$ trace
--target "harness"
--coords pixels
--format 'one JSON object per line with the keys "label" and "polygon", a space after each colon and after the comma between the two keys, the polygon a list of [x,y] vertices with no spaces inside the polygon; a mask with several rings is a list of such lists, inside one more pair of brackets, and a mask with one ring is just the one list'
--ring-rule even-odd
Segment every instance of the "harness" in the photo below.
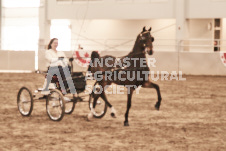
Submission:
{"label": "harness", "polygon": [[[115,67],[110,70],[107,71],[107,72],[111,71],[109,72],[114,72],[114,71],[118,72],[123,71],[141,71],[147,69],[147,67],[139,67],[129,68],[122,66],[120,67]],[[117,58],[121,58],[118,60],[122,60],[122,58],[128,57],[136,55],[142,54],[146,55],[145,54],[148,52],[144,50],[146,49],[142,50],[141,52],[128,53],[130,54],[120,57]],[[146,34],[150,32],[151,31],[146,31],[142,33],[140,33],[139,38],[139,40],[143,42],[143,46],[143,47],[147,47],[150,45],[146,45],[144,42],[146,39],[143,35],[144,34]],[[106,71],[103,71],[102,73],[103,75]],[[152,40],[153,42],[153,39]]]}
{"label": "harness", "polygon": [[[121,66],[119,67],[115,67],[110,70],[110,72],[115,72],[116,70],[117,73],[121,71],[140,71],[145,70],[146,67],[141,67],[127,68],[127,66]],[[143,51],[142,52],[134,53],[129,54],[125,56],[119,57],[121,59],[119,59],[121,62],[122,58],[125,58],[130,56],[142,54],[146,54],[148,52]],[[104,74],[106,71],[101,72]],[[119,61],[118,62],[119,64]],[[108,71],[109,73],[109,70]]]}
{"label": "harness", "polygon": [[[135,70],[133,69],[134,70],[130,69],[126,69],[126,67],[116,67],[110,70],[113,71],[111,72],[123,70],[124,71],[139,71],[145,68],[146,67],[138,67],[140,68],[136,67],[135,66]],[[121,58],[123,58],[135,55],[144,54],[144,55],[148,52],[144,50],[142,52],[132,53],[129,54],[125,56],[119,57],[120,59],[119,60],[121,60]],[[149,31],[144,31],[146,32],[140,33],[139,37],[140,41],[145,41],[145,39],[147,38],[143,37],[143,34],[149,33]],[[143,42],[143,47],[147,47],[149,45],[146,46],[145,42],[144,44]]]}

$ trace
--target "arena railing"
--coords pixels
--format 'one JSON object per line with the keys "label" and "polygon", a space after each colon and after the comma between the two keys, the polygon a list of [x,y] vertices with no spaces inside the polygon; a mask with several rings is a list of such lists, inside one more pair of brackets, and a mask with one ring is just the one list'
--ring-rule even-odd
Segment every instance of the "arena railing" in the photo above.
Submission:
{"label": "arena railing", "polygon": [[[218,51],[226,51],[226,40],[216,39],[184,39],[179,41],[175,39],[169,39],[155,38],[154,45],[154,51],[167,51],[172,52],[176,51],[183,52],[183,51],[190,52],[214,52],[214,49]],[[78,50],[78,46],[79,44],[85,49],[83,50],[91,51],[95,50],[104,51],[130,51],[132,48],[134,44],[135,40],[133,39],[126,38],[114,39],[88,39],[83,38],[79,39],[72,39],[71,42],[71,49],[66,51],[73,51]],[[4,41],[0,41],[0,46],[1,50],[20,51],[37,51],[40,48],[46,48],[46,45],[39,45],[38,49],[38,41],[37,43],[34,47],[32,50],[30,46],[28,49],[28,46],[24,47],[20,45],[20,46],[16,47],[12,47],[10,43],[4,43],[4,45],[3,46],[1,42],[5,42]],[[64,47],[61,49],[65,51]],[[214,41],[216,42],[214,46]]]}
{"label": "arena railing", "polygon": [[[77,50],[79,44],[80,45],[85,49],[83,50],[91,50],[110,51],[129,51],[131,50],[133,46],[135,41],[134,39],[122,38],[120,39],[81,39],[77,40],[77,39],[72,40],[72,50]],[[155,38],[154,47],[156,51],[176,51],[176,40],[174,39],[167,39]]]}
{"label": "arena railing", "polygon": [[185,39],[178,42],[178,51],[182,51],[195,52],[214,52],[221,51],[225,52],[226,50],[226,40],[218,39]]}

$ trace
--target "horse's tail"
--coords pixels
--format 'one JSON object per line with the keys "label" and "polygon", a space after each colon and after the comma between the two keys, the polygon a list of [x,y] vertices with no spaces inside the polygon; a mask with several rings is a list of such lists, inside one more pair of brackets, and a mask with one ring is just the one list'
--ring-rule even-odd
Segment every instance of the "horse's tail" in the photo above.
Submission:
{"label": "horse's tail", "polygon": [[100,56],[97,51],[92,51],[91,55],[91,59],[88,69],[88,71],[91,71],[91,64],[93,64],[95,60],[96,59],[100,58]]}

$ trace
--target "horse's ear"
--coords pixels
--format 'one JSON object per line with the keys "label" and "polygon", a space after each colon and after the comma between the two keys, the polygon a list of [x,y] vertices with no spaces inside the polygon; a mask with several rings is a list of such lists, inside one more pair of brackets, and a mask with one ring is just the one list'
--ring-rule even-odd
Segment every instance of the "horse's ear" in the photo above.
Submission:
{"label": "horse's ear", "polygon": [[143,32],[147,31],[146,30],[146,26],[143,27]]}
{"label": "horse's ear", "polygon": [[152,27],[150,27],[148,31],[151,31],[152,29]]}

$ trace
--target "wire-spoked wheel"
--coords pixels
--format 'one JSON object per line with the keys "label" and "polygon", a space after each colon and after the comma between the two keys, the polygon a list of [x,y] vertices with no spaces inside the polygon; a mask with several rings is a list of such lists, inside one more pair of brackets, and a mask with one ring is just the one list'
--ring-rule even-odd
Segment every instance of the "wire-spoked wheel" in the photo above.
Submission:
{"label": "wire-spoked wheel", "polygon": [[106,113],[107,109],[107,105],[104,100],[100,97],[99,96],[98,94],[92,93],[91,93],[89,97],[89,108],[92,112],[93,113],[93,117],[98,118],[102,118]]}
{"label": "wire-spoked wheel", "polygon": [[31,92],[28,88],[24,87],[22,87],[19,91],[17,97],[17,104],[19,111],[20,112],[22,116],[29,116],[31,113],[33,109],[33,96]]}
{"label": "wire-spoked wheel", "polygon": [[71,114],[74,110],[76,102],[76,101],[77,100],[68,98],[66,99],[65,100],[65,113],[67,114]]}
{"label": "wire-spoked wheel", "polygon": [[49,95],[47,96],[46,103],[46,110],[48,115],[50,119],[54,121],[58,121],[62,120],[63,116],[64,118],[65,108],[65,103],[64,98],[61,92],[57,89],[52,89],[54,90],[51,90]]}

